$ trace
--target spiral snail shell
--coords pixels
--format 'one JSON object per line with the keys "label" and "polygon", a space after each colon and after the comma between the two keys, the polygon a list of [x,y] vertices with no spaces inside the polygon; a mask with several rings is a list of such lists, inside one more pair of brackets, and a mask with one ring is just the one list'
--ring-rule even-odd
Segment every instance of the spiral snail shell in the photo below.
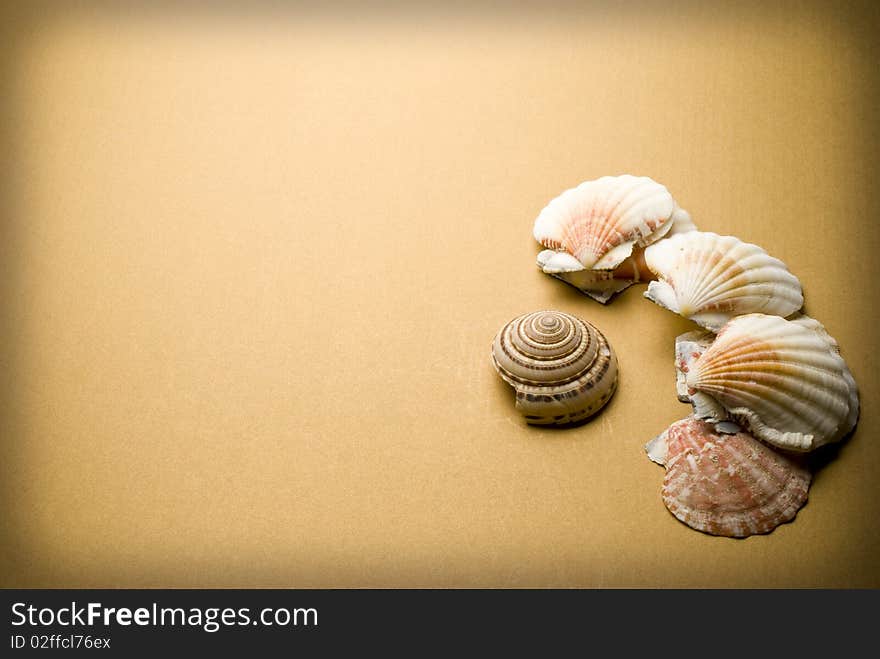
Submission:
{"label": "spiral snail shell", "polygon": [[493,341],[492,356],[493,363],[501,378],[514,387],[516,394],[516,406],[529,424],[544,425],[563,425],[584,420],[599,411],[608,401],[616,389],[618,377],[618,363],[613,350],[603,334],[588,322],[560,311],[537,311],[520,316],[507,323],[498,333]]}

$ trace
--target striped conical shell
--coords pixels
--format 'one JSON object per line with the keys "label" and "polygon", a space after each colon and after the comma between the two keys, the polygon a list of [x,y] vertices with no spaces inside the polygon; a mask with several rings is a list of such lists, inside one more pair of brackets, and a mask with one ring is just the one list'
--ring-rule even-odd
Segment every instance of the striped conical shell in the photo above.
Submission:
{"label": "striped conical shell", "polygon": [[539,311],[520,316],[505,325],[495,337],[492,347],[492,361],[499,375],[516,390],[516,405],[528,423],[561,425],[583,420],[599,411],[613,395],[617,382],[617,359],[605,337],[592,325],[574,316],[558,311]]}
{"label": "striped conical shell", "polygon": [[677,206],[666,188],[649,178],[623,175],[604,177],[583,183],[560,194],[543,209],[535,221],[533,231],[534,238],[547,248],[569,254],[585,269],[613,269],[630,256],[634,245],[644,246],[662,237],[671,227],[670,220]]}
{"label": "striped conical shell", "polygon": [[786,317],[800,309],[804,301],[800,282],[788,270],[783,262],[770,256],[762,248],[730,236],[720,236],[714,233],[694,231],[673,236],[650,246],[645,251],[645,258],[648,268],[660,279],[650,284],[645,296],[659,305],[694,321],[705,328],[716,331],[733,317],[750,313],[762,313]]}
{"label": "striped conical shell", "polygon": [[686,376],[686,383],[698,417],[721,420],[723,411],[747,426],[755,437],[781,448],[799,451],[808,451],[827,443],[840,440],[854,428],[858,413],[858,395],[854,379],[831,339],[817,321],[789,321],[777,316],[751,314],[734,318],[721,329],[712,345],[692,362]]}
{"label": "striped conical shell", "polygon": [[671,425],[663,434],[648,445],[649,455],[667,468],[661,495],[664,503],[674,516],[692,528],[714,535],[740,537],[771,532],[779,525],[792,520],[807,500],[811,474],[794,460],[771,449],[747,433],[726,434],[718,433],[713,425],[691,417]]}

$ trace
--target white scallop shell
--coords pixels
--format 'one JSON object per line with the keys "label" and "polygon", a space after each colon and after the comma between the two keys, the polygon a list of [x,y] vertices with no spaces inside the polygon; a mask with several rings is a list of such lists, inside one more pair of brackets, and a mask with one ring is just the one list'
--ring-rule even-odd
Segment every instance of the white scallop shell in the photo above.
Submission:
{"label": "white scallop shell", "polygon": [[689,213],[680,207],[676,207],[672,216],[671,228],[665,235],[666,238],[681,234],[698,230]]}
{"label": "white scallop shell", "polygon": [[[858,420],[860,409],[859,395],[857,384],[844,360],[844,368],[843,377],[847,382],[849,390],[849,414],[844,423],[844,427],[850,429],[854,428]],[[840,355],[840,348],[838,342],[830,335],[822,324],[817,320],[804,314],[796,314],[790,321],[803,326],[818,334],[831,348],[835,352]],[[849,429],[844,434],[849,433]]]}
{"label": "white scallop shell", "polygon": [[714,421],[732,419],[745,425],[758,438],[783,449],[807,451],[844,438],[853,428],[858,418],[859,402],[856,384],[836,345],[818,321],[804,317],[794,321],[763,314],[750,314],[735,318],[723,327],[712,345],[690,363],[686,377],[686,383],[697,417]]}
{"label": "white scallop shell", "polygon": [[665,505],[674,516],[692,528],[714,535],[741,537],[770,532],[781,524],[792,520],[806,502],[811,478],[809,471],[792,459],[774,451],[746,433],[722,434],[717,427],[691,417],[671,425],[666,431],[645,446],[649,457],[667,469],[661,494]]}
{"label": "white scallop shell", "polygon": [[733,317],[750,313],[761,313],[786,317],[800,309],[803,304],[802,288],[797,278],[790,273],[783,262],[768,255],[762,248],[730,236],[720,236],[714,233],[694,231],[668,238],[650,246],[645,251],[646,266],[660,279],[650,284],[645,296],[659,305],[694,321],[703,327],[716,331]]}
{"label": "white scallop shell", "polygon": [[686,382],[687,374],[693,361],[706,351],[715,339],[715,334],[706,331],[698,330],[679,335],[675,340],[675,357],[676,391],[679,401],[687,403],[692,402]]}
{"label": "white scallop shell", "polygon": [[[605,303],[614,295],[624,290],[633,284],[641,280],[641,274],[637,269],[637,264],[633,262],[632,276],[620,276],[615,270],[602,270],[584,269],[569,253],[550,250],[542,250],[537,257],[537,265],[544,272],[573,286],[592,298],[600,302]],[[572,270],[564,270],[569,266]]]}
{"label": "white scallop shell", "polygon": [[608,176],[586,182],[564,192],[549,203],[535,220],[533,231],[534,238],[547,248],[538,255],[537,264],[544,272],[573,285],[583,292],[602,302],[644,277],[640,272],[637,250],[669,234],[693,230],[695,226],[687,212],[677,206],[666,188],[649,178],[623,175],[614,177]]}
{"label": "white scallop shell", "polygon": [[608,401],[616,390],[618,369],[616,355],[604,336],[592,325],[574,316],[558,311],[540,311],[519,316],[505,325],[495,337],[492,347],[492,361],[499,375],[516,390],[516,406],[531,425],[561,425],[580,421],[598,412]]}

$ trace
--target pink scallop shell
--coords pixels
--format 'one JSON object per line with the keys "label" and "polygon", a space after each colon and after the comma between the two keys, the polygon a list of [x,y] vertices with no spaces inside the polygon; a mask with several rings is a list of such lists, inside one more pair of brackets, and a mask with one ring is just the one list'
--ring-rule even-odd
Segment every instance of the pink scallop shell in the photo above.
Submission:
{"label": "pink scallop shell", "polygon": [[792,459],[775,451],[746,433],[722,434],[712,425],[692,416],[671,425],[657,441],[666,444],[660,452],[653,448],[667,469],[662,490],[663,501],[672,514],[690,527],[713,535],[739,537],[770,532],[781,524],[792,520],[806,502],[811,478],[810,472]]}

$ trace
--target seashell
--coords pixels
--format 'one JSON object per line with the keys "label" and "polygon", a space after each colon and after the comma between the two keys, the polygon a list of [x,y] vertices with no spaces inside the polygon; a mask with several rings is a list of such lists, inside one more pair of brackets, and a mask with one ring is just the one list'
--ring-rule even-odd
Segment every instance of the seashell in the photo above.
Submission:
{"label": "seashell", "polygon": [[561,425],[583,420],[599,411],[610,399],[616,388],[618,377],[618,365],[616,355],[604,335],[591,324],[576,317],[559,311],[539,311],[520,316],[505,325],[495,337],[492,347],[493,364],[501,377],[516,390],[516,406],[529,424],[546,425]]}
{"label": "seashell", "polygon": [[693,231],[668,238],[646,248],[645,259],[647,266],[659,279],[650,283],[645,296],[660,306],[690,319],[705,328],[716,331],[733,317],[750,313],[761,313],[786,317],[800,309],[803,304],[802,288],[797,278],[790,273],[783,262],[770,256],[761,248],[732,236],[720,236],[714,233]]}
{"label": "seashell", "polygon": [[538,255],[537,264],[543,271],[570,284],[603,303],[632,284],[645,279],[647,272],[640,252],[643,247],[669,234],[694,230],[695,226],[687,212],[677,206],[666,188],[649,178],[624,175],[615,177],[608,176],[586,182],[564,192],[549,203],[535,220],[533,231],[534,238],[547,248]]}
{"label": "seashell", "polygon": [[608,176],[585,182],[574,188],[567,190],[550,202],[540,213],[534,224],[533,234],[536,240],[550,249],[563,251],[574,257],[583,268],[612,269],[628,257],[636,244],[645,245],[660,237],[671,228],[668,224],[676,205],[668,189],[649,178],[625,175],[614,177]]}
{"label": "seashell", "polygon": [[808,451],[843,438],[853,429],[858,419],[859,401],[857,386],[834,341],[817,320],[806,317],[790,321],[777,316],[750,314],[735,318],[726,324],[709,347],[687,365],[686,386],[697,417],[714,422],[732,420],[746,426],[754,436],[777,447],[797,451]]}
{"label": "seashell", "polygon": [[[860,411],[859,397],[857,384],[844,360],[844,367],[843,376],[848,385],[849,397],[849,414],[843,425],[847,430],[843,433],[844,437],[857,423]],[[818,334],[830,347],[834,352],[840,355],[840,348],[838,342],[830,335],[822,324],[817,320],[804,314],[798,314],[788,320],[803,326]]]}
{"label": "seashell", "polygon": [[691,416],[673,424],[663,433],[645,446],[649,457],[666,468],[662,492],[663,503],[675,517],[692,528],[714,535],[740,537],[770,532],[781,524],[792,520],[806,502],[811,478],[810,472],[791,458],[776,452],[745,432],[722,434],[712,425]]}
{"label": "seashell", "polygon": [[698,230],[689,213],[680,207],[676,207],[671,218],[671,228],[663,237],[667,238],[686,233]]}
{"label": "seashell", "polygon": [[566,260],[575,258],[564,252],[556,252],[552,250],[542,250],[537,257],[537,264],[542,271],[575,287],[583,293],[600,302],[605,303],[614,295],[624,290],[639,280],[638,275],[634,278],[618,276],[613,270],[597,270],[585,269],[581,266],[573,266],[577,269],[563,270]]}
{"label": "seashell", "polygon": [[[676,390],[679,401],[687,403],[693,403],[691,392],[687,385],[687,375],[694,360],[700,357],[711,345],[715,338],[714,334],[707,331],[698,330],[679,335],[675,341],[675,356]],[[741,430],[740,425],[728,420],[713,420],[717,432],[728,434],[735,434]],[[713,416],[720,418],[726,418],[726,413],[719,404],[718,407],[719,413]]]}
{"label": "seashell", "polygon": [[706,351],[715,339],[715,335],[710,332],[697,330],[680,335],[675,339],[675,356],[676,390],[679,401],[687,403],[692,402],[686,380],[687,374],[693,361]]}

